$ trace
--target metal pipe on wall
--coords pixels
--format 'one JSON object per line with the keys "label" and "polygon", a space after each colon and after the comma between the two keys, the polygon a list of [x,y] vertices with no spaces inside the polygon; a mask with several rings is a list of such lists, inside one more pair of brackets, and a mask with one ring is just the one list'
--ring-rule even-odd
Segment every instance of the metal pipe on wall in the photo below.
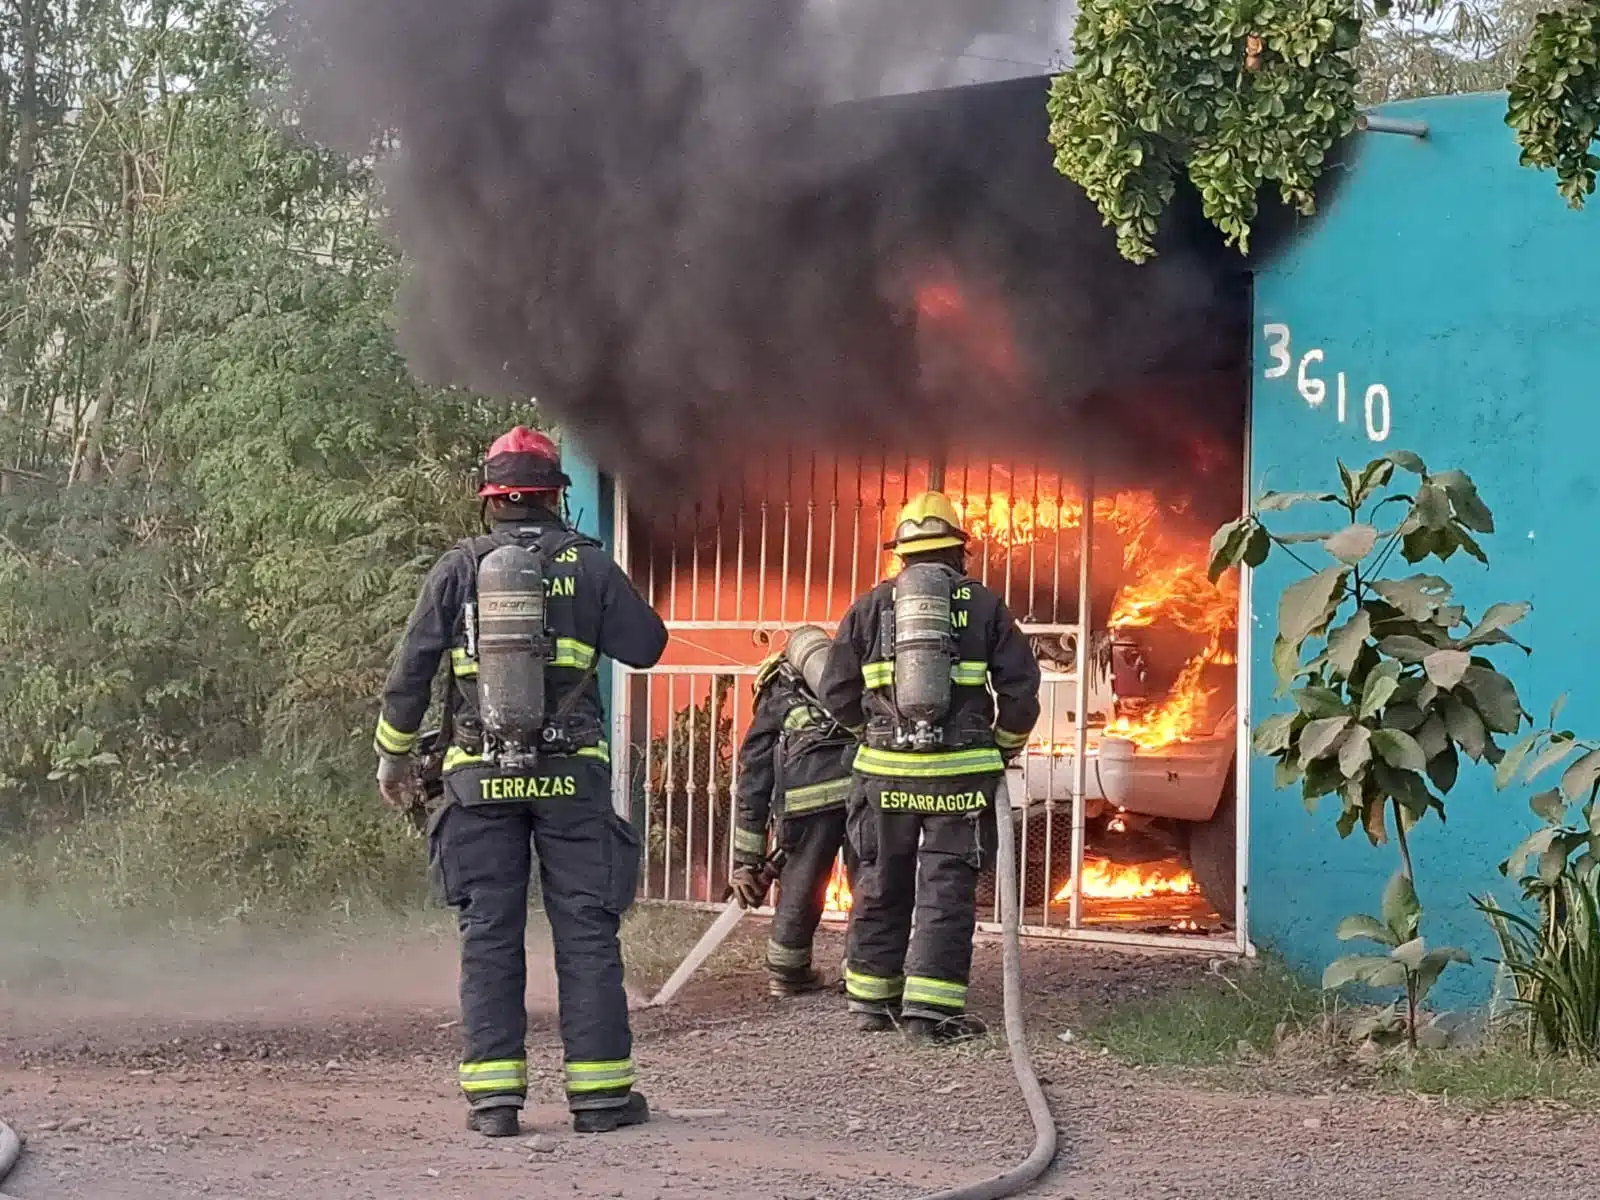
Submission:
{"label": "metal pipe on wall", "polygon": [[1086,810],[1089,688],[1092,629],[1091,594],[1092,555],[1095,499],[1092,469],[1086,465],[1082,481],[1082,515],[1080,528],[1079,596],[1075,691],[1075,749],[1074,753],[1069,928],[1077,929],[1081,926],[1083,858],[1086,832]]}

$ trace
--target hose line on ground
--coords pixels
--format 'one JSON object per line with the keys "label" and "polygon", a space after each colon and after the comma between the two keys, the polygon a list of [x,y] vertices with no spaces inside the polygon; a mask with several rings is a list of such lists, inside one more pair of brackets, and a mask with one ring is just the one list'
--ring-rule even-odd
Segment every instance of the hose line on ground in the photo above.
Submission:
{"label": "hose line on ground", "polygon": [[1029,1057],[1023,1013],[1020,936],[1020,904],[1011,803],[1006,782],[1002,777],[996,793],[997,857],[997,883],[1001,897],[1004,1013],[1005,1032],[1016,1079],[1026,1101],[1037,1137],[1032,1152],[1024,1161],[1010,1171],[967,1185],[924,1196],[918,1200],[997,1200],[1017,1194],[1038,1179],[1048,1167],[1056,1154],[1057,1136],[1055,1123]]}
{"label": "hose line on ground", "polygon": [[[21,1147],[20,1140],[14,1131],[4,1121],[0,1121],[0,1184],[4,1183],[5,1179],[12,1169],[20,1155]],[[0,1200],[7,1200],[4,1195],[0,1192]]]}

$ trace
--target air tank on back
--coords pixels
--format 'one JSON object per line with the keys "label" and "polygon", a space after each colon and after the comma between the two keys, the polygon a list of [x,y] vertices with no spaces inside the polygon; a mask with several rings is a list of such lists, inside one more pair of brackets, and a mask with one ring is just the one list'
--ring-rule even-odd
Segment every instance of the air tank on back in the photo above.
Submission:
{"label": "air tank on back", "polygon": [[948,714],[951,694],[952,648],[953,632],[951,612],[953,571],[937,563],[920,563],[906,566],[894,580],[894,702],[902,718],[914,725],[935,725]]}
{"label": "air tank on back", "polygon": [[536,650],[546,636],[546,604],[543,563],[536,551],[515,544],[498,547],[483,558],[478,571],[478,702],[485,730],[508,745],[528,750],[535,748],[545,720],[545,657]]}
{"label": "air tank on back", "polygon": [[825,630],[816,625],[806,625],[792,631],[785,649],[785,657],[790,664],[801,676],[812,695],[821,698],[821,677],[828,652],[832,645],[832,640]]}

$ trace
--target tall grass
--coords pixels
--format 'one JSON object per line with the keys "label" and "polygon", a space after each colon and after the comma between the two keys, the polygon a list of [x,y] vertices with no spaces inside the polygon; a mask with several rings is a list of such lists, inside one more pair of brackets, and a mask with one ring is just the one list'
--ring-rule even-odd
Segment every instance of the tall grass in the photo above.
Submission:
{"label": "tall grass", "polygon": [[1502,967],[1513,988],[1512,1003],[1528,1017],[1528,1049],[1573,1056],[1588,1062],[1600,1061],[1600,894],[1596,871],[1582,879],[1570,867],[1551,885],[1536,884],[1528,894],[1539,902],[1538,919],[1503,908],[1490,898],[1474,900],[1489,921],[1499,944]]}
{"label": "tall grass", "polygon": [[298,769],[258,760],[213,772],[199,772],[145,782],[115,806],[48,839],[11,847],[0,869],[4,898],[14,905],[53,908],[90,923],[207,922],[285,920],[419,910],[428,901],[425,850],[414,828],[380,806],[367,780],[334,768]]}

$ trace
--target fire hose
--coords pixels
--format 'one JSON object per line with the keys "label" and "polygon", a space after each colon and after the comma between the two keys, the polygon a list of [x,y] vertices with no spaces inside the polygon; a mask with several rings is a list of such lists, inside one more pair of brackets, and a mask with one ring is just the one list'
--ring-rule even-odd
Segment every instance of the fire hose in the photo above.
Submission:
{"label": "fire hose", "polygon": [[[10,1126],[0,1119],[0,1184],[2,1184],[15,1165],[20,1155],[21,1149],[20,1139]],[[0,1200],[6,1200],[4,1194],[0,1192]]]}
{"label": "fire hose", "polygon": [[1009,1171],[967,1185],[922,1196],[918,1200],[999,1200],[1019,1193],[1039,1178],[1054,1159],[1057,1143],[1056,1125],[1029,1056],[1022,1006],[1019,894],[1011,802],[1003,776],[996,792],[997,858],[997,881],[1001,898],[1004,1025],[1015,1077],[1026,1102],[1037,1138],[1029,1157]]}

